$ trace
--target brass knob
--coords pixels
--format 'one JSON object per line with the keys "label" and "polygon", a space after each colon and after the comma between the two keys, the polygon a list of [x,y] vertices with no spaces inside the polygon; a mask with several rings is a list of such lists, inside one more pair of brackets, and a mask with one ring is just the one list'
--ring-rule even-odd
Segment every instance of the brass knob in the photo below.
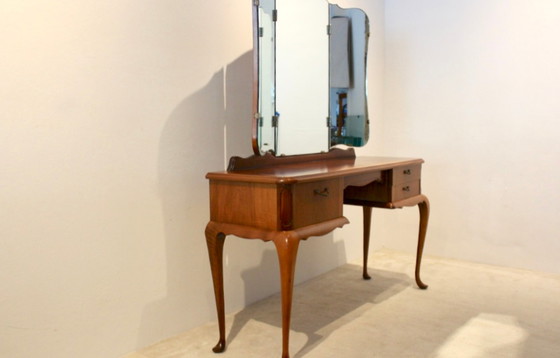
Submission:
{"label": "brass knob", "polygon": [[314,195],[320,196],[327,197],[329,196],[329,192],[328,188],[323,188],[325,189],[315,189],[314,191]]}

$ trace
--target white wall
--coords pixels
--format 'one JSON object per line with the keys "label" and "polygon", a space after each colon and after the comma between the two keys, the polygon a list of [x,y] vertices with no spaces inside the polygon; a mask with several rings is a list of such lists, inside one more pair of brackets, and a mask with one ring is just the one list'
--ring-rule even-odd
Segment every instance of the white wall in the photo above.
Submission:
{"label": "white wall", "polygon": [[[560,96],[560,2],[553,0],[526,1],[474,0],[441,1],[392,0],[385,2],[385,79],[382,149],[374,154],[423,157],[426,161],[423,174],[423,191],[431,198],[432,212],[426,247],[427,253],[488,263],[555,272],[560,272],[558,257],[560,250],[560,212],[558,183],[560,179]],[[416,228],[417,210],[408,209],[396,214],[375,211],[377,221],[376,234],[385,246],[413,251]]]}
{"label": "white wall", "polygon": [[[207,171],[223,169],[230,155],[251,155],[251,2],[226,0],[214,1],[96,1],[58,2],[35,0],[1,1],[0,6],[0,79],[0,319],[0,356],[13,358],[32,357],[83,358],[116,357],[216,318],[205,242],[203,233],[208,217],[208,187],[204,176]],[[277,260],[272,245],[252,240],[226,240],[226,308],[230,312],[278,290]],[[346,262],[345,246],[331,235],[301,244],[297,276],[299,282]]]}

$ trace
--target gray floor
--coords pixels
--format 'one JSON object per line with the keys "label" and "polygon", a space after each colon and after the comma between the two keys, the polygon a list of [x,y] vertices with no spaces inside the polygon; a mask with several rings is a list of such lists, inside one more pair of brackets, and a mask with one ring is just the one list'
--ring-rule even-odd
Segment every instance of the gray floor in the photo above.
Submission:
{"label": "gray floor", "polygon": [[[422,278],[430,287],[426,291],[417,289],[412,278],[414,257],[386,250],[372,254],[369,274],[374,278],[369,281],[361,280],[361,266],[349,264],[295,287],[290,353],[292,358],[307,357],[437,357],[509,357],[560,357],[560,276],[428,257],[423,261]],[[280,357],[280,295],[274,295],[226,318],[228,347],[225,353],[217,356],[210,351],[217,340],[217,324],[213,323],[189,331],[165,341],[126,356],[126,358],[160,358],[205,357],[219,358]]]}

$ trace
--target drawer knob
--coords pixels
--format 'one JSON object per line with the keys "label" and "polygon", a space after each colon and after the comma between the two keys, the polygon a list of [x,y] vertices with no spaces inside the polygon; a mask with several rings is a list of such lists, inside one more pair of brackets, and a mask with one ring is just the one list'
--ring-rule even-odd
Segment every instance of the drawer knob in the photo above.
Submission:
{"label": "drawer knob", "polygon": [[404,171],[403,169],[403,174],[406,175],[411,175],[411,170],[409,169],[405,169]]}
{"label": "drawer knob", "polygon": [[327,197],[329,196],[329,192],[328,188],[323,188],[325,189],[315,189],[314,191],[314,195],[320,196]]}
{"label": "drawer knob", "polygon": [[403,191],[408,192],[410,191],[410,187],[408,186],[406,186],[402,188]]}

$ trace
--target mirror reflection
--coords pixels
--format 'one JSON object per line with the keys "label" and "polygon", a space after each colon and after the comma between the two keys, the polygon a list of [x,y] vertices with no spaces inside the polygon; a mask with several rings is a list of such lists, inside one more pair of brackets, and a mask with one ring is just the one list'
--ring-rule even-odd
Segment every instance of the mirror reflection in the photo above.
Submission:
{"label": "mirror reflection", "polygon": [[254,147],[256,153],[270,152],[277,155],[292,155],[328,151],[330,147],[339,144],[354,146],[366,145],[369,135],[369,126],[366,89],[366,67],[369,30],[369,23],[366,14],[361,9],[344,9],[325,0],[260,0],[255,2],[255,44],[258,57],[258,78],[254,126]]}
{"label": "mirror reflection", "polygon": [[369,125],[367,103],[367,53],[369,33],[369,22],[365,13],[359,9],[343,9],[335,5],[329,5],[330,28],[329,45],[329,107],[330,129],[330,145],[342,144],[353,146],[362,146],[366,144],[369,138]]}

